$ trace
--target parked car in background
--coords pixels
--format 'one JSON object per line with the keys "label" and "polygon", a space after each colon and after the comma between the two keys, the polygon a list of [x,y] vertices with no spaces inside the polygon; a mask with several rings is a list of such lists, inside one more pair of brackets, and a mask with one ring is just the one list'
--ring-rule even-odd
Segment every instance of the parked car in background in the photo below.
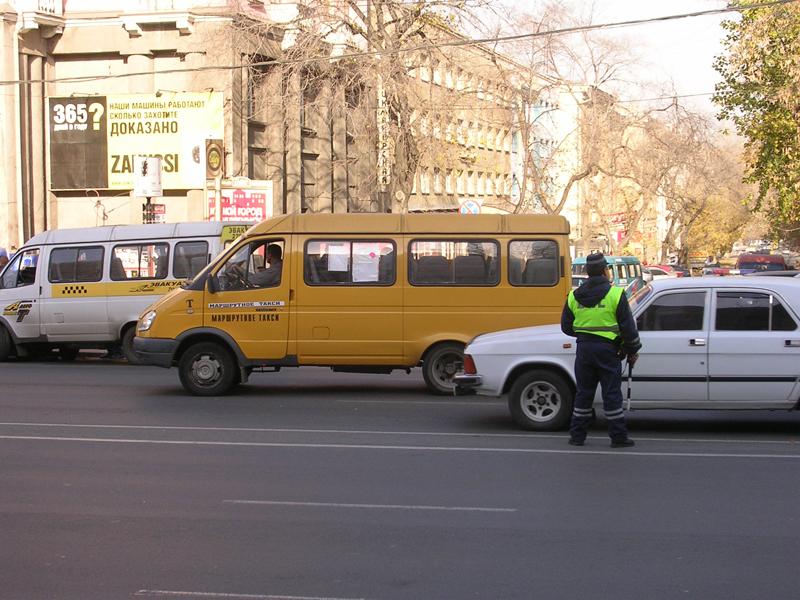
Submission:
{"label": "parked car in background", "polygon": [[786,262],[782,255],[772,254],[750,253],[739,254],[737,259],[736,266],[740,273],[745,274],[756,271],[782,271],[787,270]]}
{"label": "parked car in background", "polygon": [[[628,409],[799,409],[800,401],[800,284],[784,277],[727,277],[723,278],[669,278],[650,283],[629,299],[643,346],[633,374]],[[455,376],[456,392],[498,396],[506,395],[513,420],[522,428],[532,430],[551,430],[565,427],[569,422],[575,391],[574,362],[576,341],[561,332],[559,324],[502,331],[478,336],[465,349],[464,371]],[[602,406],[599,388],[594,404]],[[623,380],[623,394],[627,392],[627,381]]]}
{"label": "parked car in background", "polygon": [[[627,294],[631,295],[644,286],[645,282],[640,261],[635,256],[606,256],[613,284],[624,288]],[[586,257],[578,257],[573,260],[572,269],[573,276],[578,275],[586,275]]]}
{"label": "parked car in background", "polygon": [[691,272],[689,268],[681,265],[671,265],[678,277],[691,277]]}
{"label": "parked car in background", "polygon": [[800,277],[800,270],[787,270],[783,271],[757,271],[745,274],[748,276],[766,276],[789,277]]}
{"label": "parked car in background", "polygon": [[650,275],[650,281],[661,279],[678,277],[677,273],[669,266],[656,266],[651,265],[642,267],[643,273]]}

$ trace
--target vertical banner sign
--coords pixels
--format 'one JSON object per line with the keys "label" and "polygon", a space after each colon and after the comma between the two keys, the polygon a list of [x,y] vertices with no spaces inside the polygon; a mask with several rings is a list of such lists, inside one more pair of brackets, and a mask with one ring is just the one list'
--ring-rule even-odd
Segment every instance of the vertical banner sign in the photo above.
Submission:
{"label": "vertical banner sign", "polygon": [[84,189],[91,188],[108,189],[107,163],[106,97],[90,97],[50,98],[49,110],[51,189]]}
{"label": "vertical banner sign", "polygon": [[205,139],[224,139],[223,93],[217,92],[200,93],[186,92],[167,92],[158,94],[135,94],[49,99],[49,115],[52,189],[83,189],[87,188],[129,190],[134,187],[134,162],[136,155],[161,159],[163,189],[203,189],[205,184]]}

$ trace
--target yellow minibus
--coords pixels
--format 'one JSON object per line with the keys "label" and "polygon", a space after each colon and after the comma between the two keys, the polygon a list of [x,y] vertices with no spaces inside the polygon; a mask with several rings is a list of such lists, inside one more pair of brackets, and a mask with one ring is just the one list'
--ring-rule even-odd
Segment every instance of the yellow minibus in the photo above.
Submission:
{"label": "yellow minibus", "polygon": [[254,226],[183,288],[172,291],[141,313],[133,346],[142,363],[166,367],[177,366],[181,382],[188,392],[202,396],[223,395],[255,371],[269,371],[291,366],[327,366],[336,371],[383,373],[420,366],[428,389],[437,394],[453,393],[453,376],[461,366],[464,345],[479,333],[558,321],[571,284],[568,244],[569,223],[563,217],[548,215],[350,214],[294,214],[272,218]]}

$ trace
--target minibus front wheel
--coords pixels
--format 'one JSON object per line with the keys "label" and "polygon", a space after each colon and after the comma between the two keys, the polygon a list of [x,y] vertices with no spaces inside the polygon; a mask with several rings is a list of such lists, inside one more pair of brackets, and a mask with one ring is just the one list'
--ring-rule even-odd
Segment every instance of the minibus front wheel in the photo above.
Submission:
{"label": "minibus front wheel", "polygon": [[463,365],[464,345],[456,342],[445,342],[433,346],[425,355],[422,366],[423,376],[429,391],[439,395],[453,395],[455,386],[453,378]]}
{"label": "minibus front wheel", "polygon": [[237,366],[233,356],[229,350],[219,343],[213,342],[201,342],[189,346],[183,353],[179,360],[178,367],[180,380],[184,388],[193,395],[202,396],[216,396],[225,395],[235,384],[237,380]]}
{"label": "minibus front wheel", "polygon": [[0,324],[0,362],[7,360],[11,353],[13,345],[10,337],[7,331],[4,326]]}

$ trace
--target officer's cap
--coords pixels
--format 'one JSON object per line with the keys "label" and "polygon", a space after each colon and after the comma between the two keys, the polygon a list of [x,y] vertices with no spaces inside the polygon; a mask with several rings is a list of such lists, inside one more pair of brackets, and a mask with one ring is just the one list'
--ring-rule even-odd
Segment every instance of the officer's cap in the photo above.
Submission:
{"label": "officer's cap", "polygon": [[587,255],[586,261],[587,269],[594,267],[598,270],[602,269],[608,265],[607,261],[603,253],[598,252]]}

